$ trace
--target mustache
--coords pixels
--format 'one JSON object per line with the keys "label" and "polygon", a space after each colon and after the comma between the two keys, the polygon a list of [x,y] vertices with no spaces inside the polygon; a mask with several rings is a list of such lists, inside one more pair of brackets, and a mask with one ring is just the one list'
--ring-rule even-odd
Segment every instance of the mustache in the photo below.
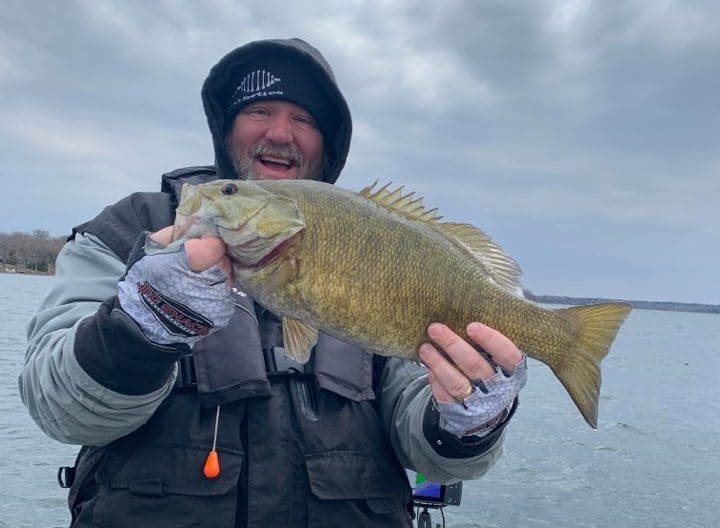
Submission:
{"label": "mustache", "polygon": [[269,156],[283,158],[290,160],[297,166],[302,166],[304,162],[304,157],[297,147],[293,144],[278,144],[265,140],[261,140],[252,146],[249,152],[250,157]]}

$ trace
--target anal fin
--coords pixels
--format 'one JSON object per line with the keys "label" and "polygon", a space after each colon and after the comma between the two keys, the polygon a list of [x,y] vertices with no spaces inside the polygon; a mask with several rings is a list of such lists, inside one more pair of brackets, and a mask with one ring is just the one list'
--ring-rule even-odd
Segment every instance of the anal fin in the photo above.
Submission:
{"label": "anal fin", "polygon": [[305,364],[309,359],[312,349],[317,342],[319,333],[317,329],[300,320],[288,317],[283,317],[283,336],[285,349],[288,355],[301,364]]}

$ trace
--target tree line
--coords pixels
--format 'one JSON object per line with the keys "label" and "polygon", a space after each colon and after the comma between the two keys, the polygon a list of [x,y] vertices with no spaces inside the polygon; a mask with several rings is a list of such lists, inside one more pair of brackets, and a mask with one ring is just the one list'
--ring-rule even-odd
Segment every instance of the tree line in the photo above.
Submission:
{"label": "tree line", "polygon": [[57,237],[51,237],[47,231],[38,229],[29,234],[20,232],[6,233],[0,232],[0,271],[33,272],[39,272],[54,273],[54,261],[66,240],[65,236]]}

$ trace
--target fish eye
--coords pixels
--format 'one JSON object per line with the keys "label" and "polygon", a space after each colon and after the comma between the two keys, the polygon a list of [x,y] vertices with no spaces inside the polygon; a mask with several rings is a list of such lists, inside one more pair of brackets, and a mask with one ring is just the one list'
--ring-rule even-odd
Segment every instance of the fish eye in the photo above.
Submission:
{"label": "fish eye", "polygon": [[236,184],[232,183],[227,183],[222,187],[221,191],[223,195],[231,195],[235,194],[238,190],[238,186]]}

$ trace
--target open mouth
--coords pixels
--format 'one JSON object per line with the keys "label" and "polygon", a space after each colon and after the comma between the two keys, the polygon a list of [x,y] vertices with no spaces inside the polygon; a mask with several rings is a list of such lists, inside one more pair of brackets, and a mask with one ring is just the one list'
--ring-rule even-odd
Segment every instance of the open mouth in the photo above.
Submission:
{"label": "open mouth", "polygon": [[280,171],[288,171],[297,166],[296,161],[291,159],[281,157],[265,155],[256,156],[256,160],[265,167],[273,170]]}

